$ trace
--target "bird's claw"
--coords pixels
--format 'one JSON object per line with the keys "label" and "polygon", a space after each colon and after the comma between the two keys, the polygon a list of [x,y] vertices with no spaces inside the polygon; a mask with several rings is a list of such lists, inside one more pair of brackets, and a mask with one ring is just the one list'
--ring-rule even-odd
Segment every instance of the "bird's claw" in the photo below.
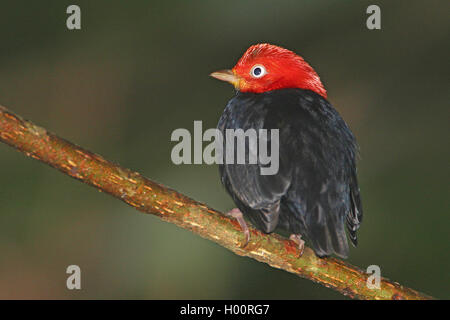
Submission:
{"label": "bird's claw", "polygon": [[235,208],[233,209],[224,215],[234,218],[235,219],[236,219],[243,231],[245,236],[245,241],[243,245],[242,244],[242,248],[246,247],[250,240],[250,234],[249,229],[241,211],[239,209]]}
{"label": "bird's claw", "polygon": [[301,235],[299,234],[291,234],[289,238],[290,240],[295,242],[298,246],[299,252],[299,256],[300,258],[303,254],[304,253],[305,241],[301,239]]}

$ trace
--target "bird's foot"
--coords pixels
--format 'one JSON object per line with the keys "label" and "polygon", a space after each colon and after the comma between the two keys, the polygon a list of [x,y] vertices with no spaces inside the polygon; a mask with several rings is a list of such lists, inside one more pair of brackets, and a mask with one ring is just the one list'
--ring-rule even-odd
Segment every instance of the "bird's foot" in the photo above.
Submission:
{"label": "bird's foot", "polygon": [[249,242],[250,238],[250,234],[249,229],[244,218],[242,212],[237,208],[235,208],[230,211],[224,214],[227,216],[232,217],[236,219],[240,226],[243,230],[245,237],[245,242],[242,247],[245,247]]}
{"label": "bird's foot", "polygon": [[291,234],[289,238],[290,240],[295,242],[298,246],[300,257],[303,255],[305,245],[305,241],[301,239],[301,235],[299,234]]}

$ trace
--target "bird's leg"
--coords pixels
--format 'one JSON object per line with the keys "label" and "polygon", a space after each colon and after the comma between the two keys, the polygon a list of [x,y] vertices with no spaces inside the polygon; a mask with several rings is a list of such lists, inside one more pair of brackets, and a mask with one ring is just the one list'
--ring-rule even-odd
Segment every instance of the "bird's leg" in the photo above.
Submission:
{"label": "bird's leg", "polygon": [[225,214],[226,216],[235,218],[243,230],[245,237],[245,242],[243,246],[241,247],[245,247],[248,243],[250,239],[250,234],[249,229],[244,218],[242,212],[237,208],[235,208]]}
{"label": "bird's leg", "polygon": [[305,241],[301,239],[301,235],[299,234],[291,234],[289,238],[290,240],[295,242],[298,246],[298,248],[300,252],[300,257],[302,256],[304,251]]}

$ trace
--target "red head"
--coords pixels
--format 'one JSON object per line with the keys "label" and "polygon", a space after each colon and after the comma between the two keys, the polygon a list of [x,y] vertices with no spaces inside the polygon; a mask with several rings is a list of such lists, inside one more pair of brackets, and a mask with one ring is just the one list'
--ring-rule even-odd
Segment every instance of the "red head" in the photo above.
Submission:
{"label": "red head", "polygon": [[312,67],[302,58],[293,52],[289,50],[270,44],[257,44],[250,47],[239,60],[232,70],[224,70],[212,73],[211,76],[223,81],[227,81],[233,84],[237,90],[244,92],[249,92],[260,93],[272,90],[287,88],[298,88],[311,90],[326,98],[327,94],[325,89],[319,77]]}

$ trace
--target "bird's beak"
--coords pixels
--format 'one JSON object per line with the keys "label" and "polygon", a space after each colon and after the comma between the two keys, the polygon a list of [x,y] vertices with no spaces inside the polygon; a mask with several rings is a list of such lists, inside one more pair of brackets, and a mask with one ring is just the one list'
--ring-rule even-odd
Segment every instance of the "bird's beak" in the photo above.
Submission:
{"label": "bird's beak", "polygon": [[210,74],[210,76],[219,80],[228,82],[232,84],[235,88],[238,88],[239,86],[240,78],[231,70],[219,70],[221,71],[217,71]]}

